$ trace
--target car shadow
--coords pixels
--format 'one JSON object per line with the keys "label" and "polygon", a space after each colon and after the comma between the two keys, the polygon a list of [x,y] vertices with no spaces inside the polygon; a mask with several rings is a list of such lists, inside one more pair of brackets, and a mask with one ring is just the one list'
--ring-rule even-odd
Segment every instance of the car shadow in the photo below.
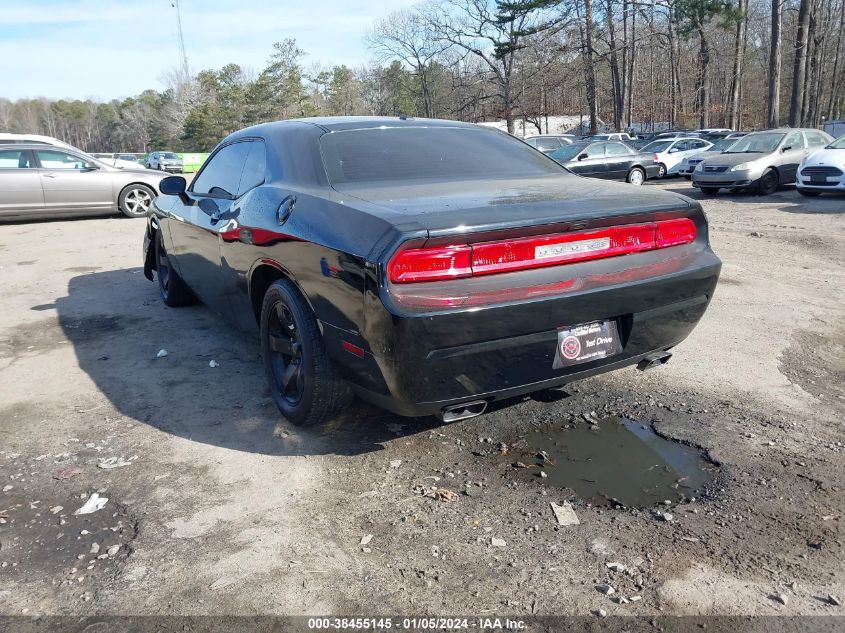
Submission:
{"label": "car shadow", "polygon": [[[356,400],[339,418],[319,427],[301,429],[290,424],[278,413],[266,386],[258,339],[234,329],[228,322],[201,305],[172,309],[160,302],[156,285],[145,279],[140,268],[85,273],[70,279],[67,295],[55,301],[59,326],[73,348],[79,366],[119,413],[167,434],[233,450],[270,455],[354,455],[384,450],[384,442],[442,427],[444,423],[435,417],[403,418]],[[31,310],[43,310],[43,305],[33,305]]]}
{"label": "car shadow", "polygon": [[663,179],[659,181],[648,181],[649,186],[659,185],[663,190],[684,195],[695,200],[705,203],[711,201],[727,201],[740,204],[782,204],[780,211],[788,213],[805,214],[840,214],[845,213],[845,195],[833,193],[812,198],[802,196],[793,185],[782,186],[773,194],[766,196],[761,196],[753,191],[730,192],[725,189],[714,195],[705,195],[698,189],[693,187],[686,181],[678,179],[674,182],[670,179]]}

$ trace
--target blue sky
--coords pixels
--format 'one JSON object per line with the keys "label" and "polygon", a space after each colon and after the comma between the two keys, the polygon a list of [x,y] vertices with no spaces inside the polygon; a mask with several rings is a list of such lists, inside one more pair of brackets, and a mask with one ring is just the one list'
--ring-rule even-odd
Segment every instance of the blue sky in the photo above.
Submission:
{"label": "blue sky", "polygon": [[[93,98],[103,100],[133,95],[147,88],[163,89],[166,73],[177,66],[179,59],[175,8],[169,0],[0,0],[0,97]],[[229,61],[254,70],[264,67],[274,42],[291,37],[307,52],[306,63],[359,65],[371,59],[362,37],[373,22],[393,10],[412,5],[414,0],[313,0],[309,2],[286,0],[180,0],[183,30],[191,70],[221,67]]]}

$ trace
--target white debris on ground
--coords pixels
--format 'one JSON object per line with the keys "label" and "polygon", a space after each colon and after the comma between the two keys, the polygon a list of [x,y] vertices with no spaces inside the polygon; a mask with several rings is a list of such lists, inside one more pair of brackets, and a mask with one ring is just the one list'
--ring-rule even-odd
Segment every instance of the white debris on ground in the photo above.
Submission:
{"label": "white debris on ground", "polygon": [[81,507],[72,514],[77,515],[81,515],[90,514],[102,509],[108,503],[108,498],[104,497],[100,497],[97,493],[93,493],[83,506]]}

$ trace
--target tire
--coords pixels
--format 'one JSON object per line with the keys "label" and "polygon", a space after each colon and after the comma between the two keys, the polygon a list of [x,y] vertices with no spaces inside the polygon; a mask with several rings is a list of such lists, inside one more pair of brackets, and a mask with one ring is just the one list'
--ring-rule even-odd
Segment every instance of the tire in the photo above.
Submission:
{"label": "tire", "polygon": [[352,401],[352,390],[340,376],[328,356],[314,316],[294,284],[288,280],[278,280],[271,284],[264,296],[261,311],[261,347],[267,381],[273,400],[285,418],[295,425],[306,427],[320,424],[336,417]]}
{"label": "tire", "polygon": [[160,232],[156,232],[155,244],[156,274],[160,295],[164,303],[170,307],[181,307],[196,303],[196,298],[178,274],[172,267],[162,241]]}
{"label": "tire", "polygon": [[809,197],[815,197],[819,196],[822,192],[818,191],[808,190],[799,188],[798,191],[801,195]]}
{"label": "tire", "polygon": [[757,182],[756,190],[759,195],[770,195],[776,191],[779,185],[777,172],[773,168],[768,168],[763,174]]}
{"label": "tire", "polygon": [[667,170],[666,166],[662,163],[661,162],[658,166],[657,179],[661,179],[665,178],[667,174]]}
{"label": "tire", "polygon": [[703,195],[714,195],[718,193],[719,189],[720,188],[714,187],[701,187],[700,189]]}
{"label": "tire", "polygon": [[629,172],[626,179],[628,183],[633,185],[640,186],[644,183],[646,179],[646,175],[643,169],[637,167],[633,167]]}
{"label": "tire", "polygon": [[121,211],[129,218],[145,217],[152,205],[153,200],[156,196],[155,191],[146,185],[136,183],[129,185],[123,189],[119,195],[118,201],[118,205]]}

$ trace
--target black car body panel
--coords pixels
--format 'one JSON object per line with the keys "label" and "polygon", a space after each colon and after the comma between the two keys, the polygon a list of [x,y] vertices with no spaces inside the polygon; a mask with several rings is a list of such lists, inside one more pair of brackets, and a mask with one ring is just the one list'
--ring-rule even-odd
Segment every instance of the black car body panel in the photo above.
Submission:
{"label": "black car body panel", "polygon": [[586,140],[562,148],[549,155],[575,174],[592,178],[615,180],[626,180],[633,168],[641,168],[645,173],[646,179],[658,177],[659,165],[652,154],[643,153],[627,144],[620,141],[594,141]]}
{"label": "black car body panel", "polygon": [[[292,279],[315,314],[330,358],[361,396],[401,415],[433,414],[452,404],[479,399],[494,400],[547,387],[638,362],[644,356],[672,348],[687,336],[704,313],[716,286],[721,263],[709,247],[706,220],[698,203],[677,194],[575,177],[517,140],[509,141],[548,162],[550,173],[534,177],[364,183],[331,183],[319,147],[322,136],[345,130],[415,127],[500,134],[468,124],[440,121],[373,118],[328,118],[263,124],[233,134],[220,144],[194,180],[195,185],[221,149],[241,142],[262,144],[267,161],[264,182],[231,199],[200,195],[190,190],[180,196],[160,195],[149,219],[144,246],[145,274],[153,278],[152,240],[159,233],[176,269],[198,298],[244,330],[255,331],[263,292],[271,280],[283,276]],[[428,283],[394,284],[386,277],[386,264],[401,245],[453,243],[457,237],[469,244],[670,219],[690,218],[698,230],[694,241],[683,246],[571,264]],[[552,369],[558,328],[602,319],[614,320],[624,344],[620,355],[562,369]],[[363,353],[349,353],[349,344]]]}

